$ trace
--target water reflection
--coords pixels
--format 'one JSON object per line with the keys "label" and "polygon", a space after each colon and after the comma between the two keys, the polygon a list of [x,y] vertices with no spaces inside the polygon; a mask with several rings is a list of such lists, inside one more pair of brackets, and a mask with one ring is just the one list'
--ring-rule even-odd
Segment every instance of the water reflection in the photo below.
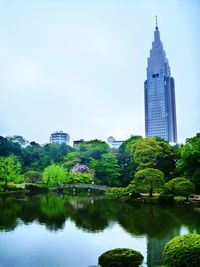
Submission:
{"label": "water reflection", "polygon": [[133,236],[145,236],[147,240],[147,258],[148,266],[162,263],[162,251],[165,243],[175,236],[180,234],[180,230],[182,226],[186,227],[190,233],[200,233],[200,213],[195,213],[191,208],[177,207],[142,206],[132,206],[126,203],[121,203],[114,201],[89,197],[85,198],[69,198],[64,195],[48,194],[18,197],[10,196],[5,196],[0,198],[0,232],[14,231],[21,220],[25,225],[35,221],[46,226],[47,230],[56,232],[63,229],[67,220],[73,221],[78,229],[82,229],[84,232],[95,233],[101,232],[105,229],[113,222],[118,222],[124,230]]}

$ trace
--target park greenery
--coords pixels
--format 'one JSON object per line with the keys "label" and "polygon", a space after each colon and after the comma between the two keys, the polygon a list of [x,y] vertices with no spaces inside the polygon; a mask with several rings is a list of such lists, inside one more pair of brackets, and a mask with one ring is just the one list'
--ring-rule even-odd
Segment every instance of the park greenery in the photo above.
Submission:
{"label": "park greenery", "polygon": [[[17,184],[43,184],[49,187],[63,186],[64,184],[85,183],[93,183],[113,187],[106,194],[112,198],[135,198],[142,193],[146,193],[151,197],[156,193],[162,193],[162,197],[170,195],[177,196],[183,196],[187,199],[193,193],[200,193],[200,132],[194,137],[187,139],[184,145],[172,144],[158,137],[152,138],[143,138],[140,136],[134,136],[125,141],[118,149],[111,149],[105,142],[98,140],[93,140],[85,142],[74,148],[64,144],[47,144],[41,145],[35,142],[28,142],[22,136],[0,137],[0,181],[1,191],[6,191],[10,183]],[[80,173],[79,169],[83,170]]]}
{"label": "park greenery", "polygon": [[[172,239],[166,244],[164,248],[163,255],[164,261],[166,265],[161,267],[195,267],[200,266],[200,234],[186,234],[181,236],[178,236]],[[101,267],[125,267],[123,266],[137,267],[142,266],[143,257],[141,253],[127,248],[118,248],[106,251],[101,255],[98,260]]]}
{"label": "park greenery", "polygon": [[143,257],[141,253],[137,251],[131,249],[125,248],[118,248],[116,249],[110,250],[104,253],[99,257],[98,261],[101,267],[117,267],[115,266],[122,267],[126,266],[133,267],[139,267],[143,260]]}

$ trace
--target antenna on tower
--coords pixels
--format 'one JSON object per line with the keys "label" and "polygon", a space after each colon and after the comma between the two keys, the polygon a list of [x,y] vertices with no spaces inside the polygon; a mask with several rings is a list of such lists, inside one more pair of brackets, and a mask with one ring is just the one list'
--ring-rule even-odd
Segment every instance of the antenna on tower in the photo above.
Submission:
{"label": "antenna on tower", "polygon": [[158,24],[157,15],[155,15],[156,25],[156,29],[158,29]]}

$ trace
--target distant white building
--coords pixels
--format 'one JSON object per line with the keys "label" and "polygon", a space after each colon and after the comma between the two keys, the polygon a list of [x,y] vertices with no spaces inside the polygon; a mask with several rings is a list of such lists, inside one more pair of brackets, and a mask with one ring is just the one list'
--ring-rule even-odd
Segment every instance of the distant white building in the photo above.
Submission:
{"label": "distant white building", "polygon": [[123,141],[116,140],[114,137],[110,136],[107,138],[107,143],[110,147],[110,148],[114,149],[118,149],[121,145],[123,142]]}
{"label": "distant white building", "polygon": [[70,137],[68,133],[64,133],[63,131],[57,131],[53,133],[52,133],[50,137],[50,143],[56,143],[60,144],[64,143],[68,145],[69,145],[69,143]]}

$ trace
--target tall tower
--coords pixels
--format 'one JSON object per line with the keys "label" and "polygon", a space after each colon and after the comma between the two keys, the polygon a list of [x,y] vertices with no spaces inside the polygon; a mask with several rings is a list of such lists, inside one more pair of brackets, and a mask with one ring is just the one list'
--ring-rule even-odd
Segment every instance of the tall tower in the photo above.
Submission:
{"label": "tall tower", "polygon": [[156,16],[156,25],[154,33],[154,40],[152,44],[152,48],[150,51],[150,57],[148,58],[147,75],[147,79],[144,84],[145,106],[145,133],[146,137],[153,137],[158,136],[170,142],[177,143],[177,135],[176,114],[175,91],[174,79],[171,76],[169,63],[164,50],[163,45],[160,39],[160,33],[158,29],[157,20]]}

